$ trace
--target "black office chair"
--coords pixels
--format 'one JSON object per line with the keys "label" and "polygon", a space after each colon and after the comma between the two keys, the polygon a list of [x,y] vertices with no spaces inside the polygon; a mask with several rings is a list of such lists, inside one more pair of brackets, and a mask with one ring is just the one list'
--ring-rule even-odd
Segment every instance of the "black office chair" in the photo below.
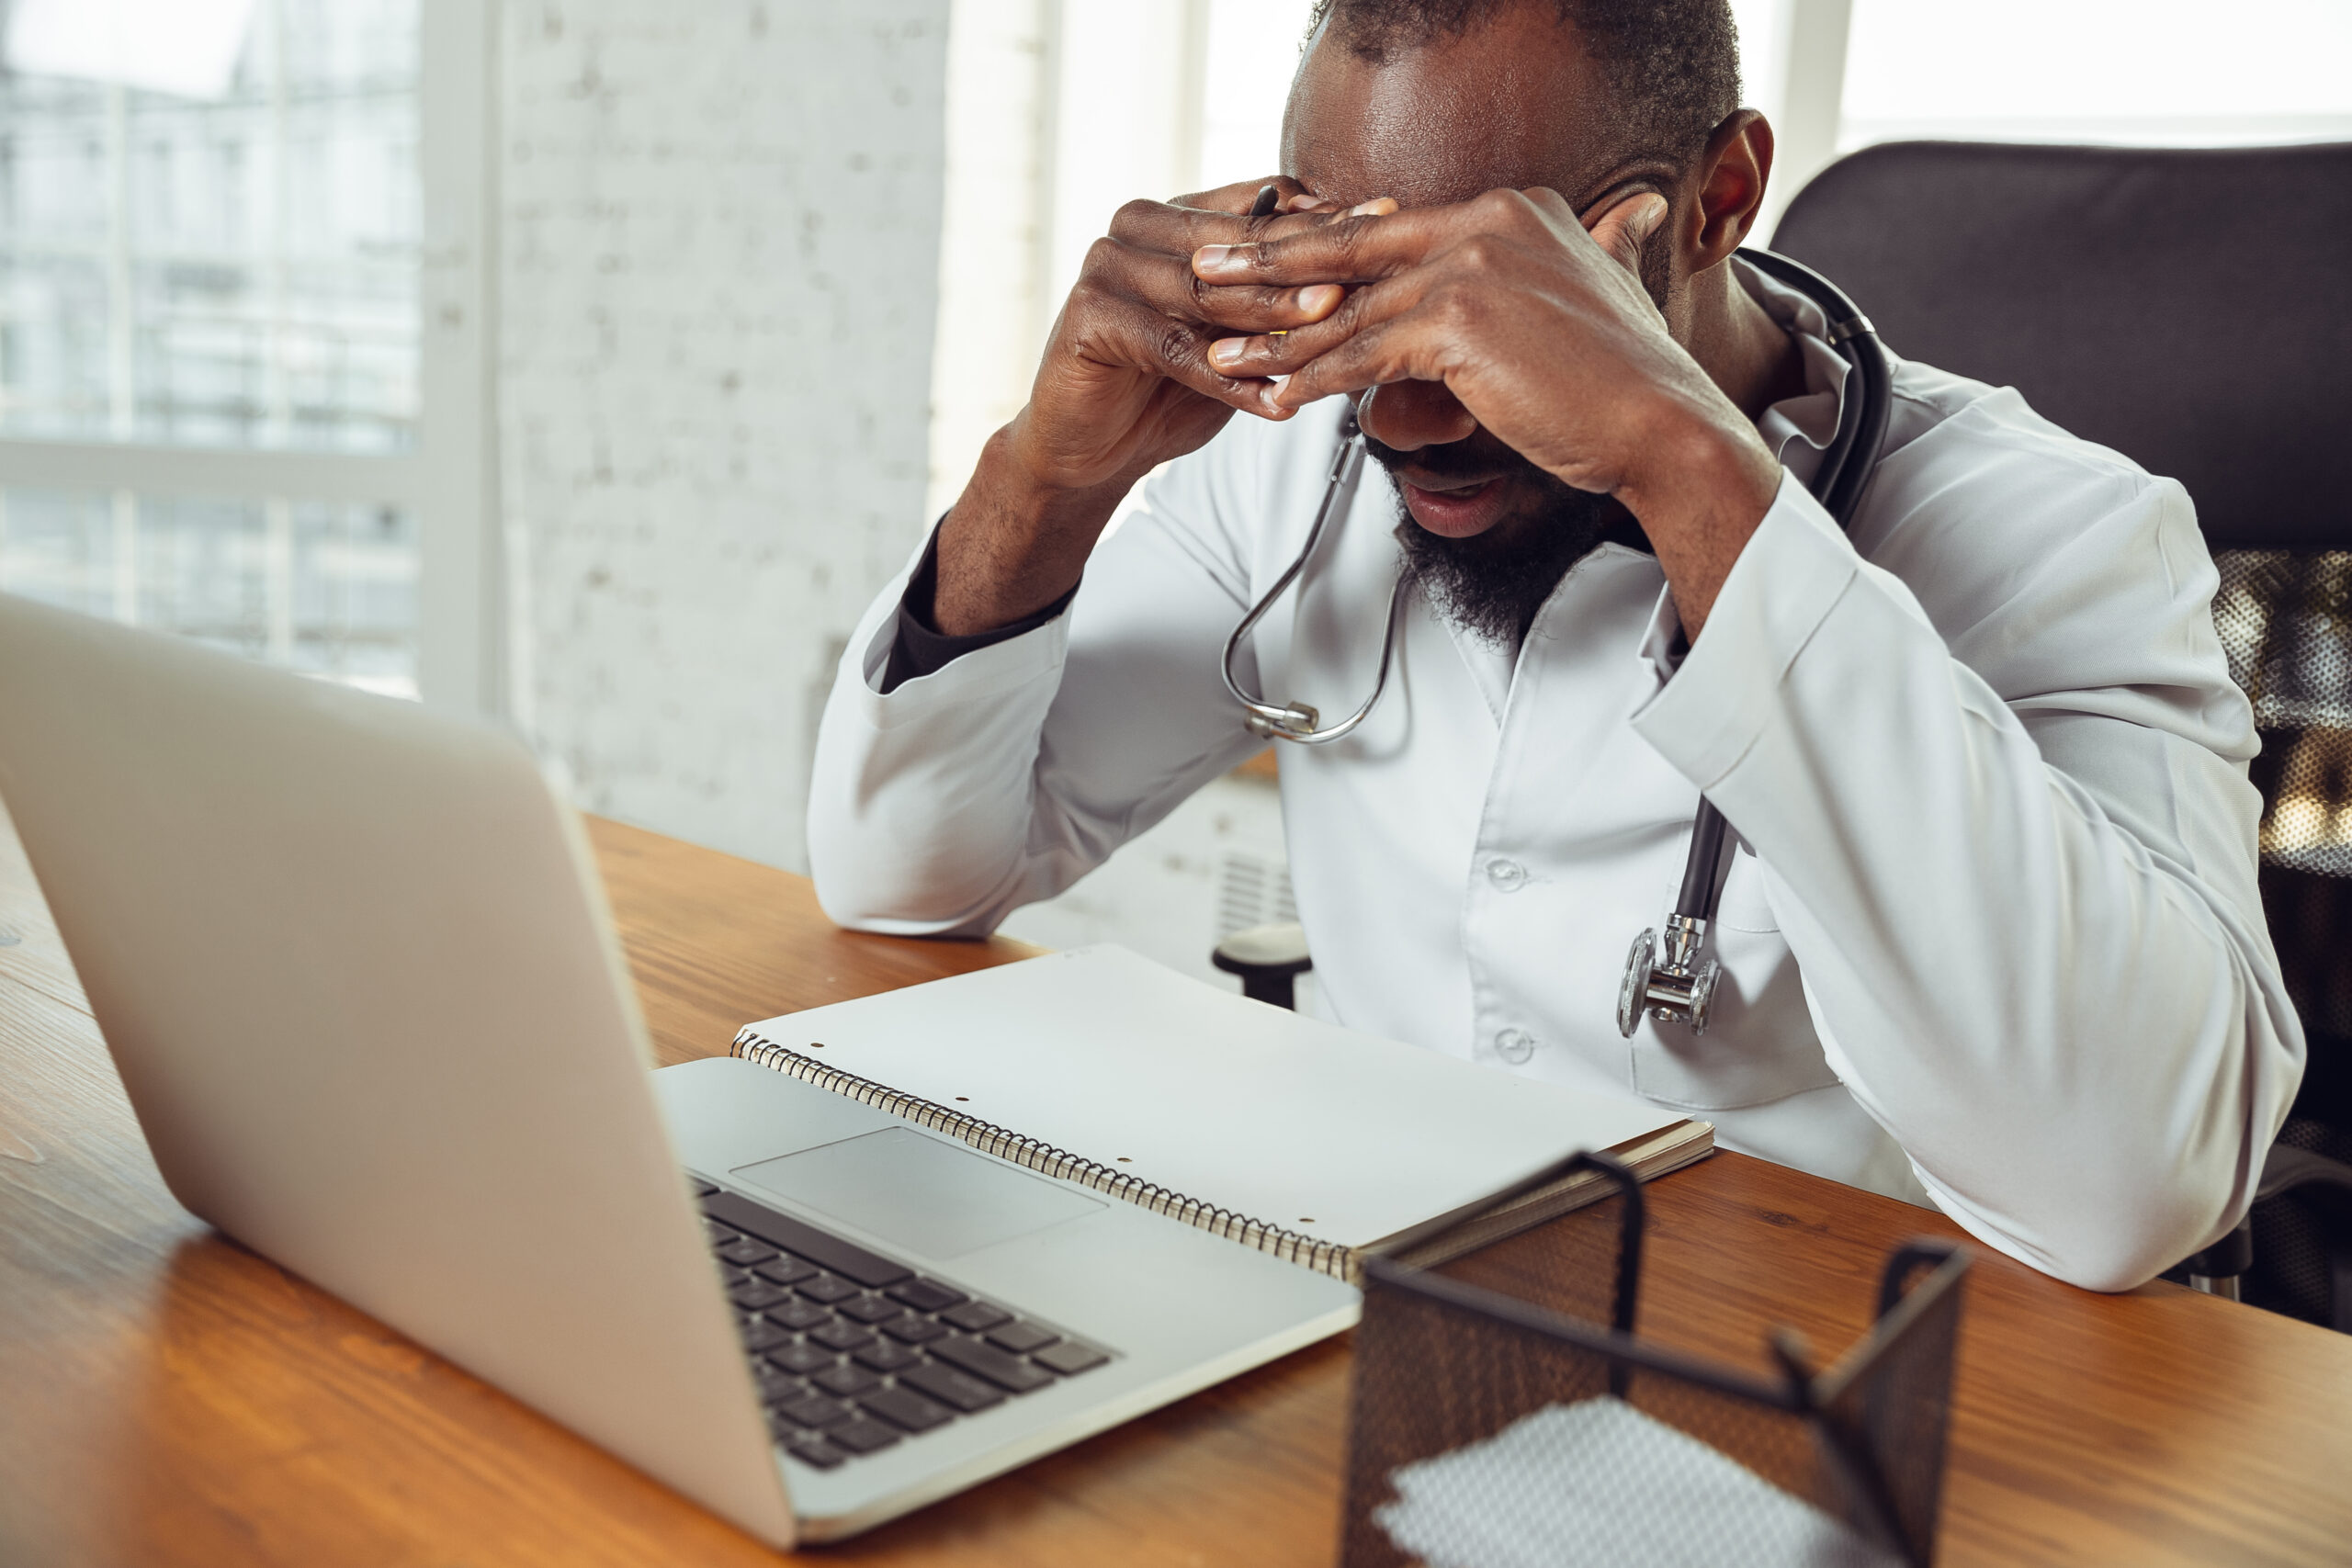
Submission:
{"label": "black office chair", "polygon": [[2352,1333],[2352,144],[2224,150],[2140,150],[1928,142],[1880,145],[1831,164],[1793,198],[1772,247],[1825,272],[1857,299],[1895,353],[1997,385],[2014,385],[2042,415],[2187,486],[2222,572],[2214,615],[2236,679],[2253,699],[2264,749],[2252,774],[2263,795],[2261,886],[2267,918],[2311,1045],[2310,1066],[2291,1115],[2271,1154],[2249,1227],[2183,1266],[2196,1281]]}

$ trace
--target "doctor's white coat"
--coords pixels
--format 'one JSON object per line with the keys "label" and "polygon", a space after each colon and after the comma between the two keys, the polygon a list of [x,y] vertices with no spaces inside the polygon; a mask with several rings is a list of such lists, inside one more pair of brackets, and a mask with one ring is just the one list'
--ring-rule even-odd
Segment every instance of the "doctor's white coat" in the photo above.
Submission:
{"label": "doctor's white coat", "polygon": [[[1630,1093],[1714,1121],[1724,1145],[1940,1208],[1988,1244],[2077,1284],[2128,1288],[2211,1241],[2240,1217],[2302,1070],[2303,1038],[2281,984],[2256,887],[2255,729],[2209,618],[2216,575],[2183,490],[2039,419],[2016,394],[1899,361],[1889,442],[1849,537],[1802,488],[1835,423],[1845,374],[1815,306],[1742,267],[1741,281],[1800,337],[1810,389],[1759,422],[1790,473],[1685,660],[1664,664],[1674,613],[1653,557],[1604,545],[1566,574],[1517,651],[1487,647],[1409,597],[1389,694],[1356,735],[1330,747],[1284,749],[1280,780],[1292,875],[1325,1010],[1341,1023],[1535,1078]],[[1149,482],[1143,505],[1100,545],[1065,615],[882,694],[903,575],[879,596],[849,645],[820,729],[808,834],[820,898],[844,925],[900,933],[983,934],[1017,906],[1057,894],[1200,786],[1261,748],[1221,684],[1216,661],[1234,622],[1295,555],[1320,500],[1340,412],[1336,400],[1279,426],[1246,417]],[[1396,556],[1393,487],[1368,464],[1300,585],[1266,618],[1240,663],[1263,693],[1345,715],[1370,691]],[[1628,943],[1671,908],[1702,789],[1740,839],[1712,937],[1724,973],[1706,1036],[1645,1020],[1629,1042],[1613,1017]]]}

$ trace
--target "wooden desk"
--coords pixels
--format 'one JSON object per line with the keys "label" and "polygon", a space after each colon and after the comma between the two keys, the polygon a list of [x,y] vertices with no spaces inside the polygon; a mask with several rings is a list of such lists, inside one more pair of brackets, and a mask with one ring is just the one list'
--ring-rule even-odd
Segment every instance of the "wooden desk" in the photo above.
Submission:
{"label": "wooden desk", "polygon": [[[11,833],[0,822],[0,930],[22,940],[0,950],[0,1564],[255,1565],[760,1563],[774,1554],[501,1395],[194,1222],[164,1191]],[[2161,1285],[2121,1298],[2088,1295],[1985,1254],[1974,1274],[1962,1351],[1942,1551],[1944,1563],[2340,1563],[2352,1559],[2352,1339]],[[811,1559],[881,1563],[1213,1565],[1329,1562],[1334,1547],[1348,1352],[1343,1341],[1305,1351]],[[1016,958],[1018,944],[927,944],[847,935],[829,928],[800,879],[608,823],[594,838],[663,1061],[721,1052],[741,1021]],[[1760,1324],[1783,1320],[1833,1348],[1860,1329],[1883,1248],[1907,1233],[1956,1233],[1931,1214],[1727,1154],[1654,1186],[1644,1327],[1668,1342],[1757,1361]]]}

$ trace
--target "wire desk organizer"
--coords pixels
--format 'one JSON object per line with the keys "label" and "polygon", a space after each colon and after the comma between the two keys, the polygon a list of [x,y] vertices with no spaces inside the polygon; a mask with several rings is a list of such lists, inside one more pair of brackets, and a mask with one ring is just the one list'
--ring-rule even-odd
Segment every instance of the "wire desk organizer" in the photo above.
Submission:
{"label": "wire desk organizer", "polygon": [[1948,1241],[1911,1240],[1886,1259],[1873,1326],[1836,1362],[1817,1369],[1799,1335],[1775,1327],[1767,1339],[1779,1376],[1760,1375],[1642,1340],[1634,1334],[1645,1213],[1640,1187],[1624,1166],[1608,1156],[1582,1155],[1577,1163],[1607,1175],[1618,1194],[1545,1226],[1543,1246],[1491,1247],[1435,1271],[1367,1258],[1363,1318],[1356,1331],[1341,1568],[1555,1568],[1587,1563],[1799,1565],[1808,1568],[1925,1568],[1933,1562],[1966,1252]]}

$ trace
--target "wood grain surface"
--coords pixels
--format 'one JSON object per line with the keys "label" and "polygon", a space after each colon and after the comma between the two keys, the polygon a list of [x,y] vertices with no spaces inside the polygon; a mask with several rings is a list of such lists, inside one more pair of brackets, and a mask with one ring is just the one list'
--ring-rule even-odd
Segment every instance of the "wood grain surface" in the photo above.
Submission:
{"label": "wood grain surface", "polygon": [[[13,836],[0,824],[0,1565],[750,1564],[775,1555],[549,1423],[188,1217],[164,1190]],[[2352,1560],[2352,1339],[2162,1285],[2116,1298],[2079,1292],[1980,1251],[1963,1337],[1941,1562],[1978,1563],[2340,1563]],[[1337,1341],[1293,1356],[808,1560],[881,1563],[1223,1565],[1329,1562],[1335,1540],[1349,1350]],[[658,1053],[665,1063],[723,1051],[741,1022],[1024,956],[1018,943],[925,943],[850,935],[829,927],[802,879],[614,824],[592,827]],[[1662,1340],[1760,1365],[1764,1325],[1787,1322],[1832,1350],[1860,1331],[1883,1250],[1907,1234],[1957,1234],[1937,1215],[1725,1154],[1654,1185],[1644,1329]]]}

